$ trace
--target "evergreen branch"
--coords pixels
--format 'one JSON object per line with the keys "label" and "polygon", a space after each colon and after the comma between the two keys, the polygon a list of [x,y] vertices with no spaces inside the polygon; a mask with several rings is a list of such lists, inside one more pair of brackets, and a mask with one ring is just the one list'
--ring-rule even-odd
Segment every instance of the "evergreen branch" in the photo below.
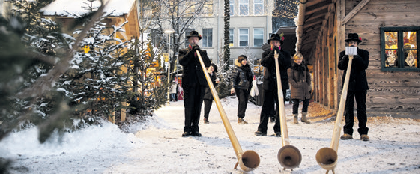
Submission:
{"label": "evergreen branch", "polygon": [[[68,52],[68,56],[58,62],[53,69],[50,70],[46,76],[42,77],[41,77],[34,83],[32,87],[26,89],[18,94],[17,93],[17,97],[22,99],[32,97],[39,97],[41,96],[52,87],[52,82],[56,81],[57,79],[69,69],[70,61],[73,57],[73,52],[77,49],[79,48],[78,45],[87,34],[88,31],[94,26],[95,22],[89,22],[85,27],[77,38],[72,47]],[[103,4],[103,0],[101,0],[101,5],[98,10],[92,17],[92,21],[98,21],[102,15],[103,13],[104,7],[109,3]]]}

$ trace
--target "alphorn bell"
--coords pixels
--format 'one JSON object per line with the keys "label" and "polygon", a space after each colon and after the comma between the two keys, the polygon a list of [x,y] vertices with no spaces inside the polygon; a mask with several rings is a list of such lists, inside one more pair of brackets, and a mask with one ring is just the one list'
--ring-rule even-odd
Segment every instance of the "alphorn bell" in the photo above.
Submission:
{"label": "alphorn bell", "polygon": [[282,86],[279,69],[278,60],[279,54],[275,51],[274,56],[276,68],[276,78],[278,91],[279,117],[280,124],[281,128],[282,146],[279,151],[277,157],[279,162],[284,168],[285,169],[293,169],[299,166],[302,159],[301,153],[300,152],[297,148],[292,145],[290,145],[290,142],[288,136],[288,131],[286,121],[283,94],[282,90]]}
{"label": "alphorn bell", "polygon": [[197,55],[198,55],[201,66],[204,73],[212,94],[215,102],[219,111],[220,115],[230,140],[235,151],[235,153],[238,159],[238,163],[236,163],[235,168],[235,170],[238,164],[242,170],[248,172],[253,170],[259,166],[260,160],[259,155],[254,151],[247,151],[243,152],[243,151],[234,132],[232,128],[225,112],[220,101],[220,99],[208,74],[207,70],[200,54],[198,50],[196,50]]}
{"label": "alphorn bell", "polygon": [[334,127],[330,148],[321,148],[316,154],[316,160],[321,167],[327,170],[326,174],[328,174],[329,170],[332,170],[333,174],[335,173],[334,169],[335,169],[337,162],[338,156],[337,154],[339,142],[339,138],[341,130],[341,124],[345,106],[345,103],[348,91],[348,85],[350,76],[351,68],[353,58],[353,54],[348,56],[349,58],[348,65],[345,77],[345,82],[343,86],[342,93],[340,101],[339,108],[336,118],[336,121]]}

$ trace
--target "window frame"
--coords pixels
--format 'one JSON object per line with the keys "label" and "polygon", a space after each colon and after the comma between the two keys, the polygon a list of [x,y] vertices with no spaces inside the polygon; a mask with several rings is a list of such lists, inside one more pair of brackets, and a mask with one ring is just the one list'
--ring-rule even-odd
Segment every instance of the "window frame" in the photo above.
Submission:
{"label": "window frame", "polygon": [[[249,47],[250,43],[249,36],[249,28],[239,28],[238,31],[238,47]],[[241,35],[242,35],[240,31],[241,30],[247,30],[247,45],[245,46],[241,46],[240,41],[241,43]]]}
{"label": "window frame", "polygon": [[[235,31],[234,33],[235,29],[229,29],[229,47],[234,47],[234,39],[235,41],[234,37],[235,39],[234,35]],[[230,39],[231,38],[232,35],[232,44]]]}
{"label": "window frame", "polygon": [[[209,48],[213,47],[212,43],[213,33],[213,28],[203,28],[202,31],[202,46],[208,48]],[[211,35],[210,38],[207,34],[206,32],[206,35],[204,31],[206,30],[211,31]],[[206,36],[207,40],[206,47],[205,44],[204,39]],[[210,43],[208,42],[210,39],[211,43],[210,41],[211,45],[209,46],[208,44]]]}
{"label": "window frame", "polygon": [[[253,28],[253,47],[261,47],[264,43],[264,28]],[[255,43],[255,38],[256,40],[255,35],[256,35],[255,32],[256,29],[261,29],[262,30],[262,34],[260,34],[262,37],[262,42],[260,46],[256,46]]]}
{"label": "window frame", "polygon": [[[253,11],[254,15],[264,15],[265,11],[264,6],[264,0],[260,0],[263,2],[261,3],[256,3],[256,0],[253,0],[253,5],[254,3],[253,8],[254,10]],[[259,14],[256,13],[256,9],[258,9],[254,6],[258,5],[261,4],[262,6],[262,12]]]}
{"label": "window frame", "polygon": [[[235,0],[229,0],[229,9],[230,11],[229,13],[232,17],[235,13],[235,9],[234,11],[235,7]],[[233,2],[233,4],[230,3]]]}
{"label": "window frame", "polygon": [[250,10],[249,5],[250,1],[249,3],[250,0],[245,0],[248,2],[246,3],[247,9],[247,14],[241,14],[241,5],[245,5],[245,3],[242,3],[241,0],[239,0],[238,5],[239,3],[238,8],[238,15],[241,16],[249,16],[250,14]]}
{"label": "window frame", "polygon": [[[420,61],[419,63],[420,55],[420,50],[419,46],[420,40],[420,26],[408,26],[406,27],[380,27],[380,43],[381,41],[380,47],[381,53],[380,51],[381,65],[381,71],[420,71]],[[404,67],[405,61],[404,57],[404,53],[403,44],[404,44],[403,37],[403,32],[409,32],[407,31],[413,32],[417,32],[417,67],[415,68],[408,68]],[[398,63],[399,67],[385,67],[386,63],[385,48],[385,32],[397,32],[398,34],[398,44],[397,55]]]}

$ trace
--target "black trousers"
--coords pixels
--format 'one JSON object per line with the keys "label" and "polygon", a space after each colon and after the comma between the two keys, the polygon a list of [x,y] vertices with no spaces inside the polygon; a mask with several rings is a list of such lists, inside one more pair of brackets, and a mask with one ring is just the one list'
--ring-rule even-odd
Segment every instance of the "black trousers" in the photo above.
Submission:
{"label": "black trousers", "polygon": [[[274,105],[276,102],[276,120],[273,129],[275,133],[279,133],[281,132],[279,119],[279,105],[278,94],[277,89],[273,90],[264,90],[264,100],[260,117],[260,121],[259,125],[258,130],[264,133],[267,133],[268,126],[268,120],[270,116],[270,114],[274,109]],[[283,89],[283,101],[285,101],[285,99],[286,89]]]}
{"label": "black trousers", "polygon": [[307,112],[309,104],[309,99],[302,100],[296,99],[292,99],[293,105],[293,109],[292,113],[295,114],[299,113],[298,112],[299,105],[300,101],[303,101],[302,112]]}
{"label": "black trousers", "polygon": [[213,100],[204,99],[204,118],[208,118],[208,116],[212,106],[212,102]]}
{"label": "black trousers", "polygon": [[206,87],[197,84],[197,86],[191,86],[184,89],[184,114],[185,118],[184,125],[184,132],[198,132],[199,130],[199,122],[204,93],[204,88]]}
{"label": "black trousers", "polygon": [[345,105],[345,111],[344,116],[345,114],[345,124],[343,129],[345,134],[346,133],[351,135],[353,134],[354,118],[354,98],[356,99],[357,105],[357,118],[359,122],[359,126],[358,131],[359,134],[367,134],[369,129],[366,125],[367,120],[366,111],[366,91],[348,91],[348,92]]}
{"label": "black trousers", "polygon": [[235,91],[237,98],[238,96],[238,118],[244,118],[245,116],[245,112],[247,108],[247,105],[249,97],[249,91],[248,89],[236,88],[235,87]]}

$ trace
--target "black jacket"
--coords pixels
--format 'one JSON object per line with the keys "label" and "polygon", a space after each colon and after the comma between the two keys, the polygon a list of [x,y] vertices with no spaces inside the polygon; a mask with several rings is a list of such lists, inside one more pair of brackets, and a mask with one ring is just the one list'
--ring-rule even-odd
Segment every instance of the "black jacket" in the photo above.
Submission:
{"label": "black jacket", "polygon": [[238,62],[237,58],[235,61],[235,67],[232,72],[232,78],[231,83],[232,87],[236,88],[247,89],[251,89],[253,80],[253,74],[251,69],[249,65],[248,64],[244,65]]}
{"label": "black jacket", "polygon": [[[276,71],[276,69],[274,57],[274,50],[269,49],[264,52],[263,51],[261,63],[265,68],[264,74],[263,89],[266,90],[277,90]],[[284,91],[289,88],[288,82],[288,78],[287,69],[291,67],[291,57],[289,52],[282,50],[279,51],[279,56],[278,61],[281,80],[282,86],[282,90]]]}
{"label": "black jacket", "polygon": [[[209,100],[213,100],[213,97],[211,93],[210,87],[207,84],[207,87],[205,89],[204,97],[203,99]],[[213,74],[209,74],[209,75],[214,87],[216,87],[218,84],[217,85],[216,80],[217,78],[216,73],[213,72]]]}
{"label": "black jacket", "polygon": [[[368,68],[369,62],[369,52],[365,50],[357,48],[357,55],[353,58],[351,70],[349,82],[348,91],[365,91],[369,89],[366,76],[366,71],[364,71]],[[339,56],[339,60],[338,67],[340,70],[344,70],[344,72],[342,78],[342,83],[344,86],[345,79],[345,75],[347,70],[348,64],[348,60],[349,60],[347,55],[345,55],[345,51],[342,51]]]}
{"label": "black jacket", "polygon": [[[192,87],[199,85],[203,86],[207,86],[207,82],[199,60],[198,55],[196,55],[196,50],[195,50],[190,47],[189,48],[180,50],[179,53],[179,62],[183,67],[183,71],[182,86],[183,88]],[[199,52],[201,56],[206,67],[206,68],[210,66],[211,62],[205,50],[199,50]]]}

